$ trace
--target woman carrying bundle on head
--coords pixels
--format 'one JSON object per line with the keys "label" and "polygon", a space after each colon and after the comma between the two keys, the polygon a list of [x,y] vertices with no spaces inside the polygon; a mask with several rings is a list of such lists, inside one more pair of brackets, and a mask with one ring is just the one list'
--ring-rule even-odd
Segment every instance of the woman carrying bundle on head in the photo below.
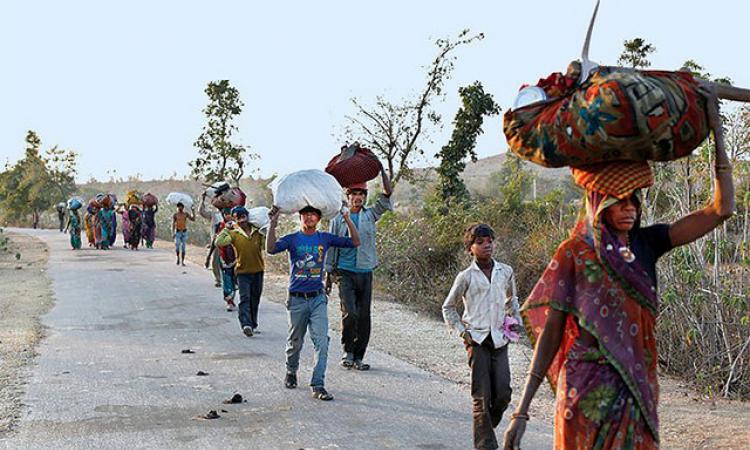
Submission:
{"label": "woman carrying bundle on head", "polygon": [[137,205],[131,205],[127,212],[128,221],[130,230],[128,244],[132,250],[137,250],[141,240],[142,222],[142,215],[140,210]]}
{"label": "woman carrying bundle on head", "polygon": [[84,215],[84,225],[88,243],[89,247],[96,247],[96,235],[95,231],[96,225],[96,215],[99,210],[90,203],[87,207],[86,213]]}
{"label": "woman carrying bundle on head", "polygon": [[[156,202],[156,197],[150,194],[146,194],[144,197],[144,203],[142,227],[142,235],[146,245],[146,248],[152,248],[155,240],[156,230],[155,214],[158,212],[158,205]],[[151,202],[149,195],[154,198]]]}
{"label": "woman carrying bundle on head", "polygon": [[531,400],[546,376],[556,394],[554,449],[656,449],[659,443],[656,320],[659,309],[657,290],[656,260],[671,249],[693,242],[716,227],[734,213],[734,191],[729,160],[725,151],[716,96],[708,96],[707,120],[715,135],[716,148],[714,197],[709,205],[670,224],[641,225],[641,189],[653,185],[653,175],[647,162],[613,162],[572,169],[575,182],[585,188],[585,210],[569,238],[561,244],[522,308],[522,315],[535,349],[522,397],[505,435],[505,449],[518,449],[525,429]]}
{"label": "woman carrying bundle on head", "polygon": [[105,196],[101,202],[102,207],[99,210],[97,214],[97,228],[98,232],[97,239],[98,249],[107,250],[110,248],[110,242],[113,224],[115,215],[114,210],[112,207],[112,200],[110,196]]}
{"label": "woman carrying bundle on head", "polygon": [[67,230],[70,234],[70,240],[71,246],[73,250],[80,250],[82,245],[81,240],[81,229],[82,225],[81,221],[81,217],[79,213],[79,208],[70,208],[68,219],[65,229],[66,232]]}

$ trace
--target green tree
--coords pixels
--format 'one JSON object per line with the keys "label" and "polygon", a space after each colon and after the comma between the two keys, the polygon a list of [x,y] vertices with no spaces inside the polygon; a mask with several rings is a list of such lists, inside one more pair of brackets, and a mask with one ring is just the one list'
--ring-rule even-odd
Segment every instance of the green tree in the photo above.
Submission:
{"label": "green tree", "polygon": [[419,155],[424,155],[423,143],[429,139],[430,127],[440,127],[442,117],[433,110],[434,102],[444,96],[443,87],[445,82],[452,74],[456,57],[452,53],[459,47],[484,38],[484,34],[469,35],[469,30],[463,30],[458,36],[456,40],[442,39],[435,41],[439,51],[427,69],[427,80],[425,86],[415,98],[398,103],[391,102],[380,96],[376,97],[375,105],[371,107],[363,105],[356,97],[352,99],[356,114],[347,117],[349,125],[345,133],[349,142],[359,141],[385,161],[386,170],[394,186],[403,175],[408,178],[411,174],[410,167],[414,158]]}
{"label": "green tree", "polygon": [[466,167],[466,158],[470,157],[472,161],[476,161],[477,157],[475,150],[476,138],[483,133],[482,127],[484,116],[492,116],[500,113],[500,108],[495,102],[491,94],[485,92],[481,83],[477,81],[471,85],[459,88],[459,93],[462,103],[454,119],[454,128],[450,140],[436,155],[441,160],[437,171],[439,178],[438,191],[443,201],[452,200],[465,201],[469,200],[470,195],[460,175]]}
{"label": "green tree", "polygon": [[494,177],[497,181],[497,185],[500,187],[499,194],[505,206],[511,209],[516,209],[520,207],[533,182],[533,176],[528,168],[524,168],[524,163],[517,155],[507,151],[500,171]]}
{"label": "green tree", "polygon": [[232,138],[239,128],[232,122],[242,111],[244,104],[241,100],[237,89],[229,84],[229,80],[210,81],[205,90],[209,100],[208,105],[202,110],[207,119],[207,124],[194,144],[198,151],[198,158],[189,163],[192,170],[191,174],[194,179],[211,183],[219,181],[230,180],[239,186],[239,180],[244,176],[246,169],[246,161],[258,159],[258,154],[247,154],[248,147],[232,142]]}
{"label": "green tree", "polygon": [[624,41],[624,49],[618,59],[617,63],[622,66],[626,66],[634,68],[644,68],[649,67],[651,63],[648,58],[650,54],[656,51],[656,47],[639,37],[633,39]]}
{"label": "green tree", "polygon": [[701,79],[709,81],[713,81],[719,83],[728,84],[732,84],[731,78],[727,77],[715,77],[705,69],[706,68],[694,60],[690,59],[684,62],[680,70],[690,72],[694,76]]}
{"label": "green tree", "polygon": [[76,191],[75,178],[77,174],[77,152],[70,150],[65,150],[60,148],[56,145],[46,151],[44,159],[47,169],[49,181],[54,187],[60,201],[65,201],[70,194]]}
{"label": "green tree", "polygon": [[45,161],[40,155],[41,140],[34,131],[29,130],[25,139],[26,143],[25,157],[12,166],[6,166],[6,170],[0,175],[0,206],[5,220],[19,220],[32,215],[32,227],[38,228],[41,213],[53,205],[56,199],[53,193],[54,188]]}

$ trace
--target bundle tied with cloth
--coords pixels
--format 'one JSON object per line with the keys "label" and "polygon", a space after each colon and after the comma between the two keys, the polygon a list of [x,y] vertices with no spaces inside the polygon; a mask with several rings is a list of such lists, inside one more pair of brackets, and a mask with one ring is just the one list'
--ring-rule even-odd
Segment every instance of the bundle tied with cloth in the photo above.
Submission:
{"label": "bundle tied with cloth", "polygon": [[343,146],[340,153],[334,156],[329,162],[324,171],[333,176],[343,188],[348,188],[355,186],[360,186],[377,177],[382,168],[382,164],[375,154],[370,150],[361,146],[357,141],[350,145]]}
{"label": "bundle tied with cloth", "polygon": [[672,161],[690,155],[707,137],[711,128],[708,117],[709,99],[720,98],[750,102],[750,91],[698,79],[687,71],[636,70],[631,68],[599,66],[587,58],[592,31],[599,2],[590,22],[580,61],[571,62],[565,74],[555,73],[531,86],[522,87],[512,108],[505,113],[503,129],[510,150],[521,158],[546,167],[581,166],[619,160],[630,161]]}
{"label": "bundle tied with cloth", "polygon": [[238,187],[232,187],[226,182],[218,182],[208,187],[205,192],[206,196],[210,199],[212,205],[218,209],[231,208],[238,206],[245,206],[246,202],[246,194]]}
{"label": "bundle tied with cloth", "polygon": [[131,190],[126,193],[125,202],[126,206],[128,209],[133,206],[141,206],[142,202],[141,193],[136,190]]}
{"label": "bundle tied with cloth", "polygon": [[158,203],[158,198],[159,197],[149,192],[142,196],[142,202],[145,208],[146,207],[152,207],[157,205]]}

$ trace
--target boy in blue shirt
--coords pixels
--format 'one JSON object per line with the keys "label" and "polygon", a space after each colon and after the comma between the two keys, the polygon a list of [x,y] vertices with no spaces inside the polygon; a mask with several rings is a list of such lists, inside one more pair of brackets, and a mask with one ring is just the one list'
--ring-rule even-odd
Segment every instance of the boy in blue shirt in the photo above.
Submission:
{"label": "boy in blue shirt", "polygon": [[308,325],[315,352],[315,365],[311,380],[312,394],[314,398],[326,401],[333,400],[333,396],[326,391],[324,384],[329,340],[328,333],[327,298],[322,280],[325,256],[328,248],[354,248],[360,244],[359,234],[347,211],[342,213],[351,237],[340,237],[330,233],[316,231],[322,215],[321,211],[313,207],[309,206],[300,210],[301,231],[287,235],[276,241],[276,230],[279,214],[278,208],[274,207],[270,213],[270,223],[267,235],[266,249],[269,254],[276,254],[285,251],[289,251],[290,271],[289,297],[286,304],[288,313],[289,332],[286,350],[286,369],[285,386],[290,389],[296,388],[300,353]]}

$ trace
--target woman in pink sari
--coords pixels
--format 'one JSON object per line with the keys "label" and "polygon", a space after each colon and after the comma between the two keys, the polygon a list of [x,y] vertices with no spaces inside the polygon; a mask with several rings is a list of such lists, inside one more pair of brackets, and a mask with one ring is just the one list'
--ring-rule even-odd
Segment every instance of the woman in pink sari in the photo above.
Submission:
{"label": "woman in pink sari", "polygon": [[567,240],[562,243],[522,308],[525,323],[535,349],[523,395],[505,435],[505,449],[520,449],[532,398],[546,376],[556,394],[554,449],[653,449],[659,446],[657,407],[658,403],[657,350],[654,330],[659,307],[656,285],[656,260],[671,249],[691,242],[706,234],[732,215],[734,208],[734,192],[729,161],[724,148],[717,108],[709,115],[716,137],[716,177],[713,201],[706,207],[672,223],[640,227],[640,189],[654,184],[648,163],[606,163],[573,170],[574,180],[586,189],[585,212]]}

